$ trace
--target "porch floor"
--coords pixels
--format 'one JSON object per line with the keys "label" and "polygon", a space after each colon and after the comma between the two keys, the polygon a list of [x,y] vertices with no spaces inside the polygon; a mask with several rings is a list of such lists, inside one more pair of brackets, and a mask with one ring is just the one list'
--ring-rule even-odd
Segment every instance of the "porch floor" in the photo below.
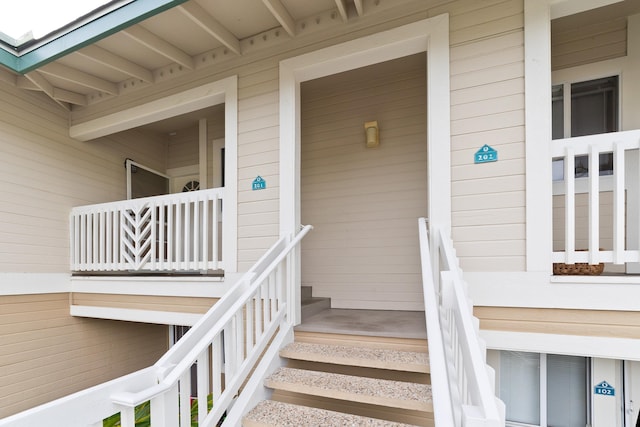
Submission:
{"label": "porch floor", "polygon": [[427,338],[424,312],[412,311],[361,310],[351,309],[326,309],[308,318],[301,324],[295,327],[295,331],[317,332],[343,334],[373,336],[421,339]]}

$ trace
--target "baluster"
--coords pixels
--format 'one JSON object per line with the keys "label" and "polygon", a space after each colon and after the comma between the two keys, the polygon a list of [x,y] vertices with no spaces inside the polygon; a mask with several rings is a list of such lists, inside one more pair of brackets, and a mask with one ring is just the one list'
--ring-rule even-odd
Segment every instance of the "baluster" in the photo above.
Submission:
{"label": "baluster", "polygon": [[269,276],[260,286],[262,289],[261,294],[262,292],[263,299],[262,297],[263,308],[262,312],[263,316],[263,331],[266,330],[270,322],[270,309],[269,296],[270,298],[269,291]]}
{"label": "baluster", "polygon": [[157,206],[155,202],[149,202],[150,220],[150,237],[149,237],[151,246],[150,249],[150,260],[151,268],[153,271],[157,270],[158,248],[159,243],[157,233],[158,224],[157,211]]}
{"label": "baluster", "polygon": [[277,310],[277,288],[278,284],[277,280],[276,271],[273,271],[269,276],[269,284],[270,304],[271,308],[270,309],[270,322],[274,320]]}
{"label": "baluster", "polygon": [[202,233],[200,237],[200,242],[202,249],[201,265],[200,269],[205,270],[209,269],[209,246],[211,239],[209,227],[209,209],[210,201],[206,197],[202,203],[202,210],[203,208],[202,217]]}
{"label": "baluster", "polygon": [[216,194],[213,198],[212,211],[212,220],[211,225],[212,229],[211,236],[212,254],[211,258],[213,262],[212,268],[216,269],[219,268],[218,262],[219,260],[219,252],[218,248],[220,239],[219,226],[218,228],[219,214],[219,208],[220,198],[219,200]]}
{"label": "baluster", "polygon": [[239,310],[235,315],[235,323],[234,328],[236,332],[236,340],[235,344],[236,348],[236,361],[235,366],[238,371],[245,358],[244,345],[244,327],[244,310]]}
{"label": "baluster", "polygon": [[189,201],[184,201],[184,230],[183,237],[184,249],[183,258],[182,269],[186,270],[189,269],[189,266],[191,258],[190,250],[191,234],[191,205]]}
{"label": "baluster", "polygon": [[599,175],[599,150],[595,144],[590,146],[589,155],[589,239],[589,264],[599,264],[599,236],[600,218],[599,207],[600,209],[599,198],[600,194],[599,189],[600,176]]}
{"label": "baluster", "polygon": [[246,342],[246,353],[249,354],[252,350],[254,346],[254,321],[255,299],[251,298],[247,300],[245,307],[246,322],[245,320],[246,328],[246,336],[245,334]]}
{"label": "baluster", "polygon": [[621,264],[624,262],[625,240],[625,156],[625,150],[621,147],[619,142],[614,142],[613,153],[614,163],[613,168],[614,174],[613,203],[613,262],[616,264]]}
{"label": "baluster", "polygon": [[80,230],[80,215],[77,214],[72,216],[72,224],[71,228],[73,231],[74,236],[73,240],[73,270],[80,270],[80,252],[81,242],[80,244],[82,238]]}
{"label": "baluster", "polygon": [[568,265],[574,263],[575,253],[575,154],[573,148],[565,147],[564,168],[565,194],[565,261]]}
{"label": "baluster", "polygon": [[161,204],[157,207],[158,211],[158,243],[159,247],[158,256],[159,266],[161,270],[165,270],[166,248],[166,216],[165,218],[166,205]]}
{"label": "baluster", "polygon": [[175,204],[175,262],[174,269],[179,269],[183,258],[182,255],[183,240],[184,236],[182,234],[183,230],[182,225],[183,219],[182,204],[179,202]]}
{"label": "baluster", "polygon": [[178,427],[179,423],[178,402],[179,404],[178,385],[177,383],[164,393],[151,399],[150,417],[153,427]]}
{"label": "baluster", "polygon": [[175,235],[175,223],[176,219],[174,213],[175,208],[176,210],[176,205],[172,204],[168,204],[167,207],[168,211],[167,226],[167,270],[172,270],[175,253],[175,243],[174,239]]}
{"label": "baluster", "polygon": [[197,359],[197,388],[198,410],[198,419],[199,425],[203,425],[203,422],[208,412],[208,406],[207,401],[209,392],[208,391],[210,378],[209,373],[210,360],[209,359],[209,346],[207,346]]}
{"label": "baluster", "polygon": [[221,334],[217,334],[213,340],[212,345],[212,389],[213,401],[214,403],[219,400],[222,390],[222,372],[224,349]]}
{"label": "baluster", "polygon": [[255,330],[255,337],[256,343],[259,341],[262,335],[263,324],[261,323],[263,319],[262,310],[263,306],[261,297],[262,295],[260,286],[258,286],[254,297],[255,311],[255,323],[256,321]]}
{"label": "baluster", "polygon": [[121,413],[121,427],[135,427],[135,409],[132,407],[126,407],[121,410],[120,415]]}
{"label": "baluster", "polygon": [[91,259],[92,269],[95,269],[97,264],[99,263],[99,213],[94,212],[91,214],[92,224],[92,254]]}
{"label": "baluster", "polygon": [[106,212],[102,210],[99,214],[99,261],[100,265],[99,266],[99,270],[105,270],[106,266],[105,265],[106,261],[105,246],[106,218]]}
{"label": "baluster", "polygon": [[179,416],[180,422],[180,427],[189,427],[191,424],[191,369],[187,369],[181,377],[179,381],[179,396],[180,406],[179,408],[180,412]]}
{"label": "baluster", "polygon": [[225,360],[225,384],[229,384],[234,376],[236,371],[235,360],[236,362],[236,337],[235,316],[233,316],[225,327],[223,336]]}
{"label": "baluster", "polygon": [[113,270],[113,218],[112,220],[113,215],[112,211],[105,211],[105,247],[105,251],[106,259],[105,257],[106,267],[109,270]]}
{"label": "baluster", "polygon": [[194,270],[201,269],[200,265],[201,265],[199,246],[202,239],[200,220],[200,209],[201,209],[199,200],[195,200],[193,203],[193,230],[191,234],[193,240],[192,249],[193,253],[192,258],[193,262],[191,268]]}

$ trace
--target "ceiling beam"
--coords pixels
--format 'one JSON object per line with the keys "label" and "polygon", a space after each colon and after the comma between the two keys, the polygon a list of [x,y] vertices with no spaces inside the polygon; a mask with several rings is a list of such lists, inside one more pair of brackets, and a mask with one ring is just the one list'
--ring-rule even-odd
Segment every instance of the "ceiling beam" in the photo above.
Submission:
{"label": "ceiling beam", "polygon": [[71,111],[70,105],[66,103],[55,98],[54,93],[55,89],[51,83],[41,74],[37,71],[33,71],[24,75],[25,77],[37,86],[47,95],[55,102],[67,111]]}
{"label": "ceiling beam", "polygon": [[122,31],[121,32],[129,37],[161,55],[191,70],[194,69],[194,61],[192,57],[180,49],[149,31],[138,25],[139,26],[134,26]]}
{"label": "ceiling beam", "polygon": [[340,15],[343,21],[346,22],[348,21],[348,17],[346,0],[335,0],[336,5],[338,9]]}
{"label": "ceiling beam", "polygon": [[18,76],[16,80],[16,87],[26,90],[33,90],[42,91],[42,89],[26,77],[24,76]]}
{"label": "ceiling beam", "polygon": [[278,21],[289,35],[293,38],[295,35],[295,22],[286,8],[280,0],[263,0],[263,2],[272,14]]}
{"label": "ceiling beam", "polygon": [[100,64],[104,66],[123,73],[131,77],[139,79],[145,82],[153,83],[154,79],[151,71],[141,66],[96,45],[89,45],[75,53]]}
{"label": "ceiling beam", "polygon": [[225,46],[238,55],[241,55],[240,41],[225,27],[214,18],[204,9],[198,4],[194,2],[189,2],[177,7],[178,9],[192,21]]}
{"label": "ceiling beam", "polygon": [[88,103],[85,95],[63,89],[54,87],[53,92],[53,97],[57,100],[66,102],[77,105],[86,106]]}
{"label": "ceiling beam", "polygon": [[353,0],[358,16],[363,16],[364,14],[364,9],[363,0]]}
{"label": "ceiling beam", "polygon": [[55,62],[42,66],[38,71],[42,73],[50,75],[63,80],[78,84],[82,86],[103,92],[113,95],[117,95],[119,93],[117,84],[78,70]]}

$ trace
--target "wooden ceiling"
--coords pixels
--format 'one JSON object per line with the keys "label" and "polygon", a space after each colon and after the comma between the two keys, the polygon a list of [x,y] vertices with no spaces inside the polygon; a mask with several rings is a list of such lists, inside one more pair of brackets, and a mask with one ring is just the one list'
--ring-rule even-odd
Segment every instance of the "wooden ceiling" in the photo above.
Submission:
{"label": "wooden ceiling", "polygon": [[43,92],[67,111],[86,106],[130,92],[205,67],[210,67],[230,59],[284,42],[328,26],[345,25],[368,14],[395,7],[414,0],[190,0],[119,31],[107,37],[21,75],[9,70],[0,70],[0,78],[23,89]]}

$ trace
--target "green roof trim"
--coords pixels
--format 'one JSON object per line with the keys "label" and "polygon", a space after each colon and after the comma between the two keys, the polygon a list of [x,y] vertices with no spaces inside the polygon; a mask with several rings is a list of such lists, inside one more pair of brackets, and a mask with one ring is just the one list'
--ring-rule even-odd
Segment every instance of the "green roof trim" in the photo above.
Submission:
{"label": "green roof trim", "polygon": [[0,49],[0,64],[20,74],[25,74],[59,58],[109,36],[121,30],[138,23],[157,14],[186,2],[187,0],[136,0],[85,24],[71,30],[59,36],[54,36],[50,41],[44,40],[41,45],[22,55]]}

